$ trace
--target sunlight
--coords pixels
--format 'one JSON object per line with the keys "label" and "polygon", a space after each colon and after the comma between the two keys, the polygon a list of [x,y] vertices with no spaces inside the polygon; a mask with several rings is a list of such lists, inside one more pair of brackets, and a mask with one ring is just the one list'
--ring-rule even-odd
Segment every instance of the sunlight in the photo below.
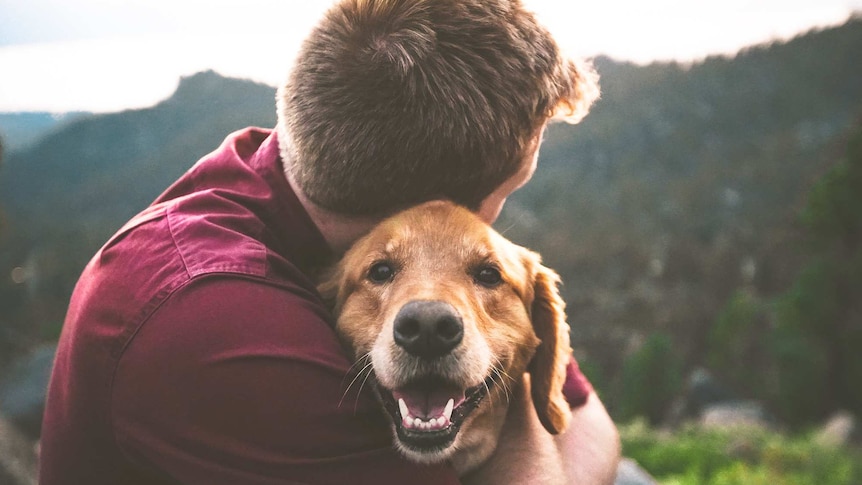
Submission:
{"label": "sunlight", "polygon": [[693,2],[681,0],[660,0],[647,3],[622,0],[611,0],[603,2],[561,3],[550,0],[525,0],[544,24],[553,32],[562,46],[578,56],[590,56],[604,54],[622,60],[646,63],[656,60],[697,60],[713,54],[734,54],[742,47],[777,40],[785,40],[814,27],[840,24],[848,18],[850,10],[844,2],[832,1],[814,2],[803,0],[782,1],[774,0],[730,0],[719,3]]}

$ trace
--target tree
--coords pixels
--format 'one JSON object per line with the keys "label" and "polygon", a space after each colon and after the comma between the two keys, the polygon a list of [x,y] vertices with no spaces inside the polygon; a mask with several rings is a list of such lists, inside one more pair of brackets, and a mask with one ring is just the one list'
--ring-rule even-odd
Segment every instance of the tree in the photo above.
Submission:
{"label": "tree", "polygon": [[639,417],[645,417],[653,424],[657,424],[666,417],[668,406],[681,388],[682,378],[682,361],[675,351],[674,343],[670,336],[662,333],[654,333],[649,336],[640,349],[626,359],[623,367],[621,383],[619,418],[629,420]]}
{"label": "tree", "polygon": [[744,396],[756,396],[763,387],[764,372],[768,367],[763,350],[769,332],[765,316],[765,305],[750,288],[736,291],[718,315],[707,337],[706,362],[709,368],[725,381],[732,385]]}
{"label": "tree", "polygon": [[823,417],[825,413],[843,408],[862,416],[862,360],[859,356],[862,348],[862,210],[862,123],[852,133],[843,158],[818,181],[812,189],[800,218],[811,242],[811,261],[802,271],[791,289],[778,300],[776,307],[776,327],[771,350],[778,368],[778,383],[774,398],[775,404],[784,418],[799,424]]}

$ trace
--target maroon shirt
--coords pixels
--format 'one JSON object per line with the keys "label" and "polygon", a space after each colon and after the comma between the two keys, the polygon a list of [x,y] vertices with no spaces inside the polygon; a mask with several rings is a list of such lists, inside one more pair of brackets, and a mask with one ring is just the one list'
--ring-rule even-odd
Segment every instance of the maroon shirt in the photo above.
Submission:
{"label": "maroon shirt", "polygon": [[[59,484],[322,484],[373,483],[456,484],[457,478],[448,466],[422,466],[408,463],[394,450],[388,422],[367,387],[361,392],[345,392],[350,365],[332,329],[331,318],[307,274],[332,258],[326,243],[284,179],[276,135],[268,130],[248,129],[232,134],[217,151],[203,158],[152,205],[125,225],[91,260],[75,288],[59,345],[43,421],[40,484]],[[572,363],[566,394],[574,406],[584,401],[591,387]]]}

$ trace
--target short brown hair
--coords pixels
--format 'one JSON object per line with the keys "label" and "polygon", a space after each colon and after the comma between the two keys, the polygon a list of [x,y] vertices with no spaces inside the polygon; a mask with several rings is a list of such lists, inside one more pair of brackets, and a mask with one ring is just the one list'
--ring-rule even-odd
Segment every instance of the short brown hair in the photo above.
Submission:
{"label": "short brown hair", "polygon": [[354,215],[383,214],[433,199],[448,199],[473,209],[522,166],[528,144],[547,120],[555,116],[578,122],[598,95],[595,71],[562,56],[554,39],[517,0],[343,0],[330,9],[305,41],[290,76],[278,95],[279,136],[287,170],[306,196],[318,206],[340,213]]}

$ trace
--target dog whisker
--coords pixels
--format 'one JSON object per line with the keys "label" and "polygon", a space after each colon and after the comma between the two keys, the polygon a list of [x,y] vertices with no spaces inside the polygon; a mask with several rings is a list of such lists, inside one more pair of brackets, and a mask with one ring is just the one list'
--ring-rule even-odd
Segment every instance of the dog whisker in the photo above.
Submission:
{"label": "dog whisker", "polygon": [[[349,393],[355,393],[353,414],[372,397],[377,399],[391,422],[395,447],[410,460],[426,464],[450,460],[468,470],[493,451],[494,435],[503,423],[492,421],[506,418],[505,409],[520,397],[535,338],[545,341],[564,324],[556,274],[541,265],[538,255],[507,241],[466,209],[440,201],[413,208],[376,227],[346,253],[332,279],[320,284],[337,286],[340,300],[336,330],[357,358],[343,378],[339,406],[349,407]],[[548,429],[558,429],[556,409],[536,409]],[[527,302],[498,282],[506,282],[531,294],[533,301]],[[522,223],[523,213],[507,223],[506,233]],[[555,360],[551,368],[543,367],[548,359],[539,359],[542,374],[559,369]],[[557,390],[537,386],[532,390],[540,397]],[[545,348],[554,359],[569,349]],[[543,312],[522,311],[528,305],[542,304]],[[569,346],[567,341],[557,338],[555,345]],[[556,380],[541,380],[542,384],[553,384]],[[367,384],[372,392],[361,395]]]}
{"label": "dog whisker", "polygon": [[343,403],[352,386],[353,386],[363,373],[366,373],[366,376],[357,392],[357,400],[368,374],[373,373],[373,364],[370,358],[370,352],[361,357],[351,366],[346,375],[345,379],[350,375],[351,371],[363,362],[365,362],[364,366],[357,372],[346,388],[338,405],[339,408]]}
{"label": "dog whisker", "polygon": [[509,226],[504,229],[498,231],[501,235],[505,236],[509,231],[516,227],[521,223],[524,218],[524,214],[523,212],[517,216],[511,223]]}
{"label": "dog whisker", "polygon": [[492,378],[503,390],[505,398],[506,396],[507,404],[510,400],[511,389],[504,380],[505,373],[495,366],[492,369],[493,373]]}
{"label": "dog whisker", "polygon": [[490,389],[487,383],[488,382],[483,381],[483,386],[485,387],[486,393],[489,399],[489,401],[493,403],[493,397],[490,391]]}
{"label": "dog whisker", "polygon": [[509,403],[512,390],[509,382],[505,382],[507,378],[512,384],[517,381],[509,375],[505,370],[505,367],[499,358],[495,358],[497,364],[492,366],[493,373],[492,378],[503,390],[507,401]]}
{"label": "dog whisker", "polygon": [[[358,403],[360,394],[368,379],[374,372],[373,366],[367,372],[365,377],[360,385],[359,389],[357,392],[355,401],[354,406],[354,415],[356,412],[358,407]],[[367,365],[364,369],[368,369]]]}
{"label": "dog whisker", "polygon": [[[369,363],[358,372],[350,383],[345,390],[339,402],[338,407],[342,405],[347,396],[351,388],[362,375],[363,373],[367,374],[373,371],[371,362]],[[357,394],[357,398],[358,400],[358,395],[362,388],[361,384]],[[364,378],[363,383],[364,385]]]}
{"label": "dog whisker", "polygon": [[348,374],[355,368],[365,362],[368,362],[371,357],[371,352],[368,352],[358,358],[351,366],[348,370]]}
{"label": "dog whisker", "polygon": [[500,358],[495,358],[497,365],[494,366],[495,370],[497,370],[501,375],[501,377],[505,377],[506,378],[513,383],[517,382],[515,378],[511,377],[505,370],[505,365],[498,359]]}

